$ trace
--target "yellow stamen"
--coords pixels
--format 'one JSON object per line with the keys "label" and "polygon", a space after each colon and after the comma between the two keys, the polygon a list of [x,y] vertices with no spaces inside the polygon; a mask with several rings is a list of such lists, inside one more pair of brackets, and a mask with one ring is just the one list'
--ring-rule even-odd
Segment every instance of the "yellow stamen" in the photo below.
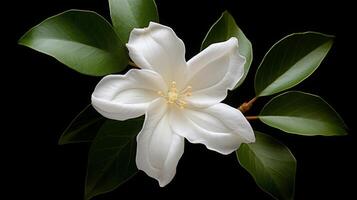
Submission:
{"label": "yellow stamen", "polygon": [[187,86],[185,89],[180,92],[178,92],[176,86],[176,82],[174,81],[172,81],[168,90],[166,94],[165,94],[161,91],[156,92],[160,95],[160,96],[165,98],[168,104],[174,104],[180,108],[181,109],[186,108],[184,107],[188,104],[187,103],[184,99],[184,98],[192,95],[192,88],[191,86]]}

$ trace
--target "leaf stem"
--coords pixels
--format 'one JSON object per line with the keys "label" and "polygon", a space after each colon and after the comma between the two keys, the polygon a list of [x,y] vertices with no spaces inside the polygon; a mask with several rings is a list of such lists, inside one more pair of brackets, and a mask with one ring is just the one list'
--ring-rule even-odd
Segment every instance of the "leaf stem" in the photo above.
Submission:
{"label": "leaf stem", "polygon": [[244,113],[250,110],[253,104],[257,99],[259,97],[255,97],[248,102],[244,102],[244,103],[240,105],[238,109],[243,113]]}
{"label": "leaf stem", "polygon": [[249,120],[257,120],[258,118],[258,116],[246,116],[246,119]]}

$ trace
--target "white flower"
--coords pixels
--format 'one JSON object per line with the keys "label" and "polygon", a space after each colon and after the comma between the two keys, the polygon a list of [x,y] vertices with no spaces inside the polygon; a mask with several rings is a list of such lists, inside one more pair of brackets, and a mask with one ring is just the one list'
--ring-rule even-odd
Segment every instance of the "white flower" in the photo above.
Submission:
{"label": "white flower", "polygon": [[243,75],[245,59],[239,54],[237,38],[232,38],[224,42],[213,44],[188,61],[185,60],[185,47],[183,42],[179,39],[171,28],[151,22],[149,27],[132,31],[127,45],[130,57],[141,69],[131,69],[124,75],[110,75],[103,78],[96,87],[92,95],[92,104],[99,113],[108,118],[116,120],[125,120],[138,117],[145,114],[145,121],[142,129],[137,137],[137,149],[136,162],[138,169],[142,170],[152,177],[158,180],[161,187],[169,183],[175,175],[178,162],[184,151],[184,138],[193,143],[202,143],[209,149],[224,154],[228,154],[236,150],[241,143],[248,143],[256,141],[251,126],[240,111],[220,102],[227,96],[227,91],[233,88]]}

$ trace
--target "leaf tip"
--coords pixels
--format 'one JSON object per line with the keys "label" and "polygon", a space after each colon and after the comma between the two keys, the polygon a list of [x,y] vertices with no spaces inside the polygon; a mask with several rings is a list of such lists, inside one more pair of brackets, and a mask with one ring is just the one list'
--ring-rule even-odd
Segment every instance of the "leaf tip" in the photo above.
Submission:
{"label": "leaf tip", "polygon": [[23,42],[23,38],[24,36],[21,37],[21,38],[17,40],[17,44],[20,45],[24,45]]}
{"label": "leaf tip", "polygon": [[89,200],[93,198],[95,196],[90,194],[90,193],[85,192],[84,196],[84,200]]}
{"label": "leaf tip", "polygon": [[61,136],[58,141],[58,145],[62,145],[67,144],[64,138]]}
{"label": "leaf tip", "polygon": [[229,11],[228,10],[225,10],[222,12],[222,16],[226,15],[230,15]]}
{"label": "leaf tip", "polygon": [[342,131],[338,134],[335,135],[339,136],[344,136],[349,135],[349,132],[350,130],[347,125],[343,122],[344,124],[343,131]]}
{"label": "leaf tip", "polygon": [[33,29],[31,29],[29,30],[18,39],[17,42],[18,45],[27,46],[28,46],[26,43],[26,41],[28,37],[29,32]]}

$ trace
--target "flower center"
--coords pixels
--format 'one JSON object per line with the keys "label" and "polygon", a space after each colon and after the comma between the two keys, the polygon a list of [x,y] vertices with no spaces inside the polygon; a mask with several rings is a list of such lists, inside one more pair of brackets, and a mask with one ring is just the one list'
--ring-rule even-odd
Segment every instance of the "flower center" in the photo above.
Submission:
{"label": "flower center", "polygon": [[187,97],[192,95],[191,90],[192,92],[192,88],[191,86],[187,86],[185,89],[179,92],[176,87],[176,82],[174,81],[172,81],[168,90],[166,94],[165,95],[162,91],[158,91],[158,93],[160,96],[165,98],[168,104],[174,104],[180,108],[181,109],[183,109],[186,105],[185,97]]}

